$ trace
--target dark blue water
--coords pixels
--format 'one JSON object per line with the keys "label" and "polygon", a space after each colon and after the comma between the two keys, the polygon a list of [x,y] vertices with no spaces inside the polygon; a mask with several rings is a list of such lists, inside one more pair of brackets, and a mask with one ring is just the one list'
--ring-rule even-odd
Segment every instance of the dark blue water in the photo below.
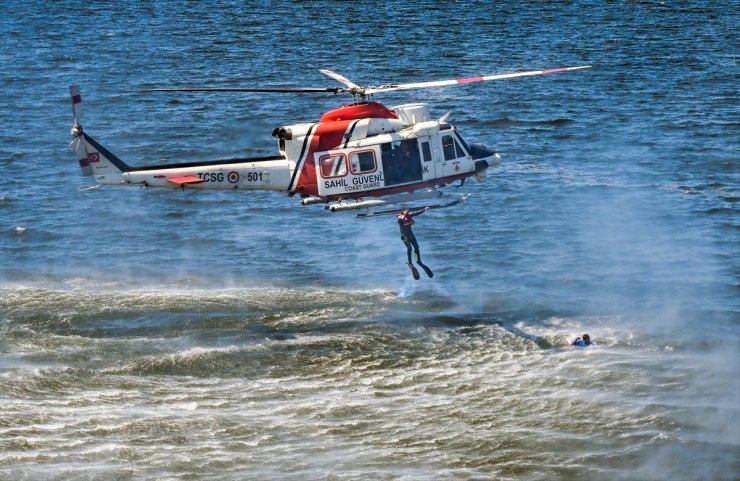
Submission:
{"label": "dark blue water", "polygon": [[[0,82],[5,99],[0,115],[0,307],[0,479],[739,479],[740,475],[740,300],[738,36],[739,2],[540,2],[501,4],[482,2],[266,2],[68,4],[6,1],[0,29]],[[275,153],[274,127],[315,120],[347,99],[330,96],[250,94],[137,94],[131,88],[186,86],[337,86],[317,69],[330,68],[363,85],[445,79],[569,65],[594,65],[590,70],[448,88],[389,93],[375,97],[387,105],[427,101],[438,118],[446,113],[469,141],[484,143],[502,153],[502,162],[484,183],[466,182],[470,200],[453,209],[431,211],[419,219],[414,229],[435,279],[411,280],[394,220],[327,213],[279,193],[151,191],[109,187],[88,191],[69,146],[72,121],[67,86],[81,85],[86,132],[133,165]],[[575,351],[568,341],[588,331],[598,347]]]}

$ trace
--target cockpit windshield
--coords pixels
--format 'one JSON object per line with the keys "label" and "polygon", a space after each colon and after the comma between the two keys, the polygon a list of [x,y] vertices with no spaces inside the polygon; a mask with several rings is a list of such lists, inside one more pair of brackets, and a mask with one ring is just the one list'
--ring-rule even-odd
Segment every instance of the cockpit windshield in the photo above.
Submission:
{"label": "cockpit windshield", "polygon": [[470,154],[472,152],[470,146],[467,142],[459,133],[460,132],[455,131],[455,135],[456,135],[458,139],[465,149],[466,152]]}

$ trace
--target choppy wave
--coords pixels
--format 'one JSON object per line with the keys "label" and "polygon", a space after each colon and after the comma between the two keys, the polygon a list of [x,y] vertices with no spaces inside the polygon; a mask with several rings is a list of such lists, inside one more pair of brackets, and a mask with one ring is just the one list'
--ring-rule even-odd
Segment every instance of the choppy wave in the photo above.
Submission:
{"label": "choppy wave", "polygon": [[[604,472],[588,465],[608,451],[613,463],[636,465],[650,471],[655,453],[689,453],[698,442],[711,443],[716,456],[731,456],[733,435],[719,422],[736,412],[727,393],[708,382],[706,368],[718,366],[697,356],[723,347],[716,340],[697,345],[676,337],[640,336],[617,318],[534,317],[522,312],[501,316],[441,314],[432,303],[387,292],[269,288],[176,290],[80,285],[73,289],[28,286],[2,289],[0,307],[3,358],[0,367],[0,429],[4,453],[0,473],[94,477],[99,469],[122,476],[186,476],[195,471],[224,479],[238,479],[244,471],[287,478],[322,477],[337,469],[395,477],[402,471],[413,477],[536,476],[544,464],[568,477]],[[569,347],[570,337],[589,327],[598,346],[585,350]],[[700,423],[687,430],[687,419],[699,419],[709,409],[715,417],[710,434]],[[130,457],[135,457],[144,468],[132,467]],[[169,454],[187,452],[175,462]],[[66,464],[74,458],[79,468]]]}

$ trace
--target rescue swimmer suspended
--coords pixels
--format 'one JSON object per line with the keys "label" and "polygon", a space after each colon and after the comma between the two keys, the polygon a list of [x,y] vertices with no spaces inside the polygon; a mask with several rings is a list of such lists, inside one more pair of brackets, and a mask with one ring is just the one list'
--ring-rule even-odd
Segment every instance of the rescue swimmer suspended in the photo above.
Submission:
{"label": "rescue swimmer suspended", "polygon": [[[423,103],[405,104],[389,108],[370,99],[374,94],[390,91],[437,87],[585,69],[591,66],[578,66],[457,79],[362,88],[334,71],[320,70],[345,87],[315,88],[189,88],[143,89],[138,92],[305,92],[350,93],[354,102],[326,112],[317,122],[289,125],[276,128],[272,134],[278,141],[279,154],[273,156],[155,165],[136,167],[128,165],[86,133],[81,126],[81,94],[78,86],[70,86],[70,92],[74,119],[72,148],[78,157],[83,176],[93,176],[98,184],[190,189],[247,190],[272,190],[300,196],[302,205],[324,203],[329,211],[367,209],[370,216],[372,207],[438,197],[442,194],[437,188],[474,176],[479,182],[485,178],[486,170],[500,163],[500,155],[480,144],[469,144],[447,120],[449,113],[438,120],[432,120],[428,105]],[[452,202],[431,207],[454,205],[464,200],[464,196]]]}

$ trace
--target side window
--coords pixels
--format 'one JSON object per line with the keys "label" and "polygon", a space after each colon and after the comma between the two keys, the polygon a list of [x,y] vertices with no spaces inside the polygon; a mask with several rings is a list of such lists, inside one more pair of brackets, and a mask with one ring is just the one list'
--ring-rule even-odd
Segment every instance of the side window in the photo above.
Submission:
{"label": "side window", "polygon": [[351,173],[357,174],[375,171],[376,169],[376,165],[375,156],[373,151],[362,151],[358,152],[353,152],[350,156]]}
{"label": "side window", "polygon": [[431,161],[432,157],[430,143],[431,142],[425,141],[421,143],[422,149],[423,158],[424,162],[428,162]]}
{"label": "side window", "polygon": [[344,154],[335,154],[333,155],[325,155],[321,157],[319,161],[320,163],[321,174],[323,178],[336,177],[347,175],[347,169],[346,158]]}

